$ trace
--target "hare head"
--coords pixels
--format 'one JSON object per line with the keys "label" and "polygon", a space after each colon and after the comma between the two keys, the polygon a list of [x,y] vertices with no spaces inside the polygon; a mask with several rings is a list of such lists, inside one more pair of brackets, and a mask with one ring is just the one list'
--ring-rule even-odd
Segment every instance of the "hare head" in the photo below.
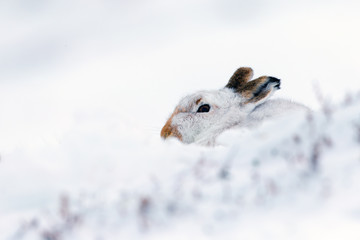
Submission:
{"label": "hare head", "polygon": [[237,126],[246,127],[250,125],[249,116],[258,106],[263,104],[276,90],[280,89],[280,80],[274,77],[264,76],[251,80],[253,76],[252,68],[242,67],[235,72],[225,87],[219,90],[213,91],[200,91],[185,97],[181,100],[164,126],[161,131],[161,137],[165,139],[171,137],[175,137],[185,143],[189,143],[196,142],[202,144],[213,144],[217,136],[225,130]]}

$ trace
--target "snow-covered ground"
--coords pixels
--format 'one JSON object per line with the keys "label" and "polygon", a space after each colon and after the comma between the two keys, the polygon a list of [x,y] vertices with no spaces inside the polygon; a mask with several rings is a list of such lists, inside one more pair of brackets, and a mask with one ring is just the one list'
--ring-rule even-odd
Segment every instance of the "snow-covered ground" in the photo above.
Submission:
{"label": "snow-covered ground", "polygon": [[[360,95],[348,96],[346,102],[333,106],[324,106],[323,110],[307,115],[294,115],[268,122],[253,131],[235,130],[225,132],[219,139],[219,146],[211,148],[182,144],[176,141],[164,142],[156,138],[142,142],[134,137],[121,135],[121,128],[102,127],[83,119],[56,143],[26,150],[18,149],[2,156],[3,161],[1,166],[2,214],[0,219],[1,239],[168,239],[360,239]],[[43,202],[42,207],[34,207],[36,202]]]}
{"label": "snow-covered ground", "polygon": [[[33,239],[51,240],[88,239],[360,239],[360,233],[360,101],[359,93],[360,66],[359,1],[302,1],[296,4],[281,0],[267,1],[204,0],[194,1],[127,1],[98,0],[28,1],[0,1],[0,240]],[[224,86],[233,72],[240,66],[251,66],[256,76],[271,75],[282,79],[282,89],[274,95],[302,102],[315,110],[311,116],[295,115],[267,123],[251,131],[228,131],[219,138],[219,146],[211,148],[182,144],[176,141],[163,142],[159,136],[160,129],[180,98],[186,94],[203,89],[216,89]]]}

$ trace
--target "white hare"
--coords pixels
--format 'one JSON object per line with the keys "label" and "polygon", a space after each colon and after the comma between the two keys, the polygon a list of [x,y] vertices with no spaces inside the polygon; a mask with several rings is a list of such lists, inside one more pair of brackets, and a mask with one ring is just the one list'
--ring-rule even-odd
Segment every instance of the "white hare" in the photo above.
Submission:
{"label": "white hare", "polygon": [[267,100],[273,93],[280,88],[280,80],[274,77],[264,76],[251,80],[253,76],[253,70],[250,68],[242,67],[237,70],[230,79],[228,83],[224,88],[214,91],[201,91],[187,96],[182,99],[164,126],[161,131],[161,136],[165,139],[169,137],[175,137],[185,143],[194,143],[209,145],[215,144],[216,137],[225,130],[237,127],[250,127],[255,126],[263,121],[263,120],[289,113],[289,111],[306,111],[309,109],[301,104],[282,99]]}

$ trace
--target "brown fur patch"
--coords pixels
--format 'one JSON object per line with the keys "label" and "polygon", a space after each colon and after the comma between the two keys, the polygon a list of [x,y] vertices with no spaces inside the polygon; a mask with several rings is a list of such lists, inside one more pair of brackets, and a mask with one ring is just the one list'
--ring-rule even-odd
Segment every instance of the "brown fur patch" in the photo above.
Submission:
{"label": "brown fur patch", "polygon": [[250,103],[254,103],[259,101],[264,98],[268,95],[269,95],[271,91],[269,90],[265,90],[267,91],[263,91],[259,94],[258,95],[251,98],[245,102],[245,104]]}
{"label": "brown fur patch", "polygon": [[248,99],[252,98],[255,91],[262,85],[266,82],[268,77],[267,76],[263,76],[249,82],[239,89],[239,91],[243,97],[247,98]]}
{"label": "brown fur patch", "polygon": [[253,103],[257,102],[266,97],[270,94],[272,90],[270,89],[258,90],[261,88],[265,85],[268,80],[269,82],[269,77],[267,76],[263,76],[258,78],[247,83],[244,87],[240,89],[240,93],[248,100],[244,103],[246,104],[249,103]]}
{"label": "brown fur patch", "polygon": [[200,102],[201,102],[202,98],[198,98],[200,99],[196,100],[196,102],[195,102],[197,106]]}
{"label": "brown fur patch", "polygon": [[253,76],[253,71],[251,68],[247,67],[242,67],[238,69],[237,69],[230,79],[227,85],[225,86],[228,88],[238,89],[246,84]]}
{"label": "brown fur patch", "polygon": [[167,139],[165,138],[171,137],[175,137],[182,141],[182,137],[177,128],[172,126],[171,127],[173,117],[180,112],[182,112],[185,110],[177,108],[175,110],[166,123],[162,129],[160,134],[162,138]]}

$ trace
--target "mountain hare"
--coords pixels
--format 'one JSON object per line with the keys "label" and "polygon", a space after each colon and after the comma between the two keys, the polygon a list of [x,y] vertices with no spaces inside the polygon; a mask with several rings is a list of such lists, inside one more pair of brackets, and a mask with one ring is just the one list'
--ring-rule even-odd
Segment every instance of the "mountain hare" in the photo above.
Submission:
{"label": "mountain hare", "polygon": [[230,79],[228,83],[224,88],[214,91],[200,91],[185,97],[179,103],[161,131],[161,137],[165,139],[169,137],[175,137],[185,143],[197,143],[207,145],[214,145],[217,136],[227,129],[238,127],[250,127],[258,125],[263,120],[282,115],[291,111],[306,111],[309,109],[303,105],[286,100],[280,99],[268,100],[274,92],[280,88],[280,80],[274,77],[264,76],[251,80],[253,76],[253,71],[251,68],[243,67],[237,70]]}

